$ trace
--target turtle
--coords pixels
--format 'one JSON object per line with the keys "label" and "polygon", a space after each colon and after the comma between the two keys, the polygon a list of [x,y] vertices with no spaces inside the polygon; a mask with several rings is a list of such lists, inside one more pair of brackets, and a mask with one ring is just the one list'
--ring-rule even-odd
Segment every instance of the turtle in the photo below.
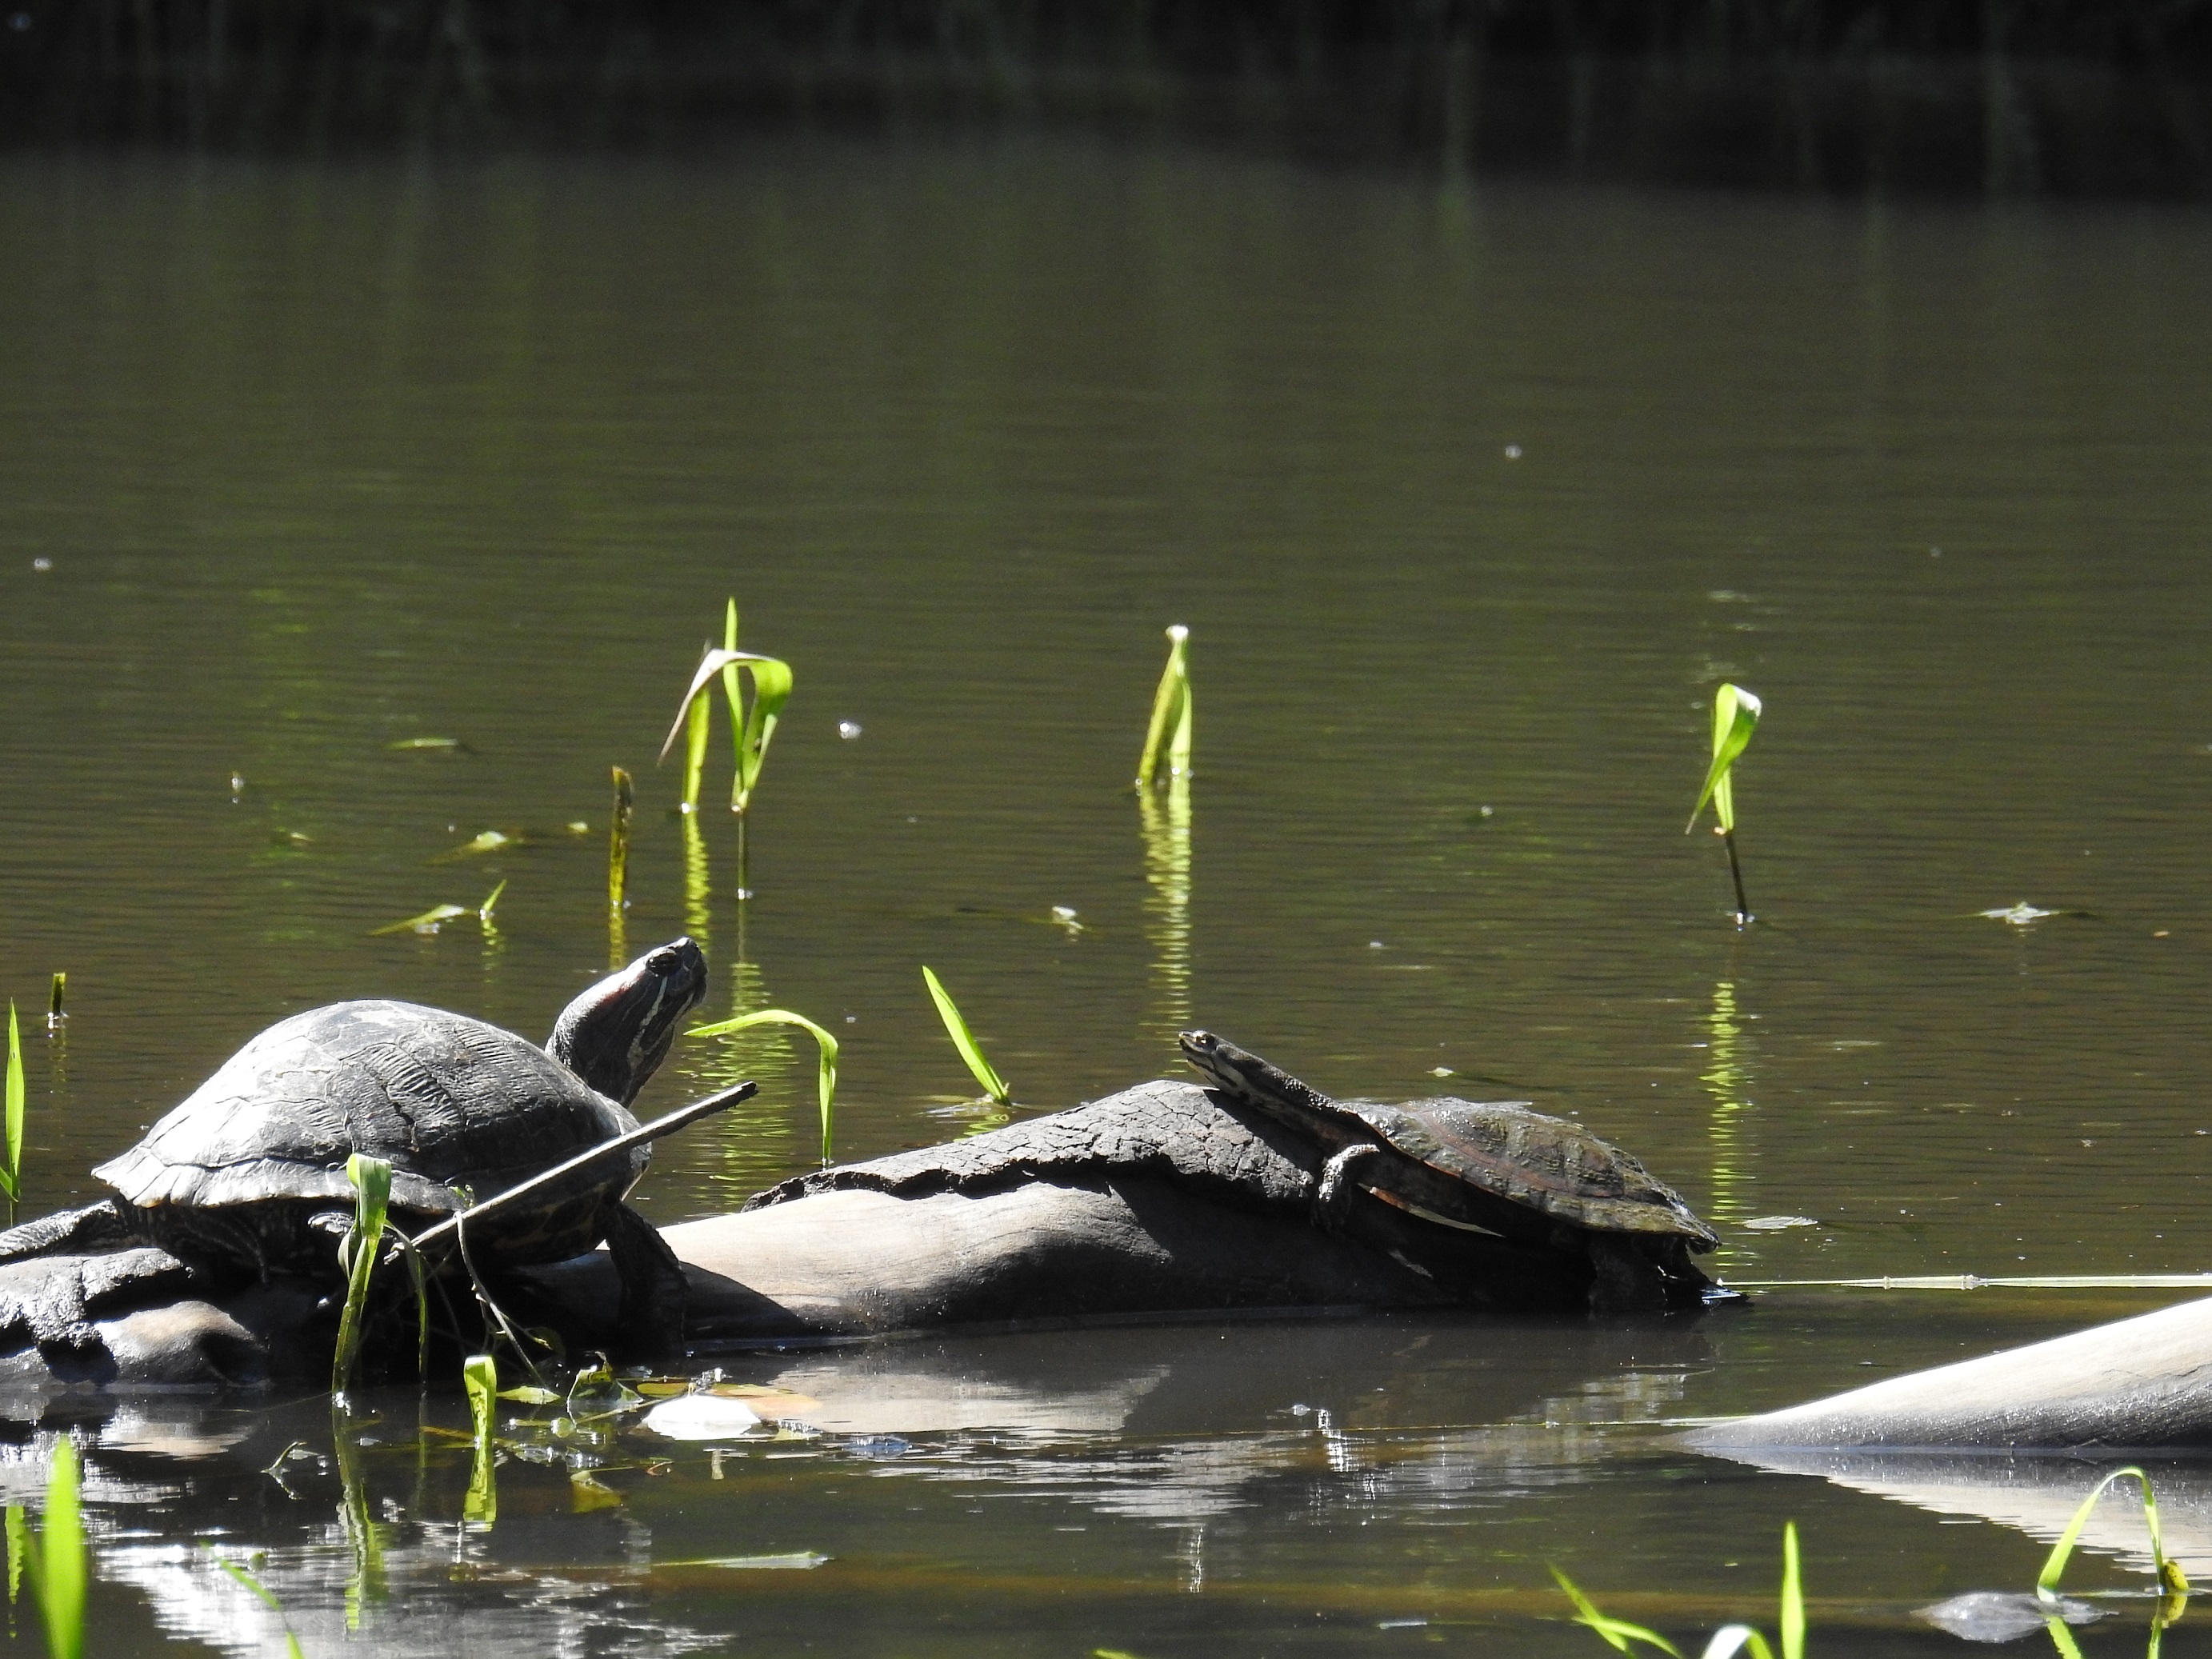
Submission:
{"label": "turtle", "polygon": [[1573,1121],[1535,1111],[1527,1102],[1480,1103],[1442,1097],[1395,1104],[1330,1098],[1250,1052],[1206,1030],[1181,1033],[1182,1054],[1218,1091],[1298,1133],[1325,1155],[1311,1194],[1315,1219],[1340,1231],[1359,1191],[1422,1220],[1586,1259],[1591,1271],[1590,1305],[1598,1310],[1696,1304],[1735,1295],[1722,1291],[1690,1259],[1718,1245],[1718,1237],[1676,1193],[1650,1176],[1636,1158]]}
{"label": "turtle", "polygon": [[[679,1022],[704,996],[708,968],[697,945],[679,937],[596,982],[562,1012],[544,1047],[477,1019],[407,1002],[373,999],[324,1006],[282,1019],[252,1039],[126,1152],[93,1170],[115,1195],[0,1233],[0,1260],[151,1243],[220,1280],[290,1274],[337,1279],[337,1243],[350,1228],[356,1205],[346,1163],[356,1152],[391,1161],[390,1219],[410,1234],[511,1186],[640,1126],[628,1108],[667,1054]],[[563,1261],[607,1243],[623,1283],[623,1324],[645,1345],[665,1349],[681,1332],[684,1282],[674,1256],[653,1227],[622,1200],[651,1158],[645,1145],[586,1169],[467,1233],[467,1265],[489,1271]]]}

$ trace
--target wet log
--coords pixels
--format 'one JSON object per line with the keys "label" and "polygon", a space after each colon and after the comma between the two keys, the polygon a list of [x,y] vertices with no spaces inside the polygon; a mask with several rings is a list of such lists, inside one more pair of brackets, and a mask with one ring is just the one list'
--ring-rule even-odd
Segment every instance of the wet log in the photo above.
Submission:
{"label": "wet log", "polygon": [[1827,1449],[2147,1451],[2212,1448],[2212,1298],[2204,1298],[2012,1350],[1898,1376],[1796,1407],[1702,1427],[1684,1437],[1685,1444],[1727,1455],[1788,1448]]}

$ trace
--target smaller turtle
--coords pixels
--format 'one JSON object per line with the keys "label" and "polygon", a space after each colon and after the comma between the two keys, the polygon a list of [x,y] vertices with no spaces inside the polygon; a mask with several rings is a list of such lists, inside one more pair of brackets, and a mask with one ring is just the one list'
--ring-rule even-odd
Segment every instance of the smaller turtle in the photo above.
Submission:
{"label": "smaller turtle", "polygon": [[1593,1274],[1589,1303],[1599,1310],[1696,1304],[1718,1290],[1689,1257],[1716,1247],[1718,1236],[1671,1189],[1650,1176],[1638,1160],[1577,1123],[1534,1111],[1525,1103],[1477,1103],[1446,1097],[1395,1104],[1331,1099],[1251,1053],[1205,1030],[1180,1036],[1185,1058],[1224,1094],[1291,1128],[1324,1152],[1312,1200],[1316,1222],[1340,1230],[1357,1190],[1423,1220],[1587,1259]]}
{"label": "smaller turtle", "polygon": [[[93,1172],[116,1191],[107,1200],[0,1232],[0,1261],[149,1243],[218,1277],[337,1276],[335,1242],[349,1230],[355,1205],[346,1162],[356,1152],[392,1163],[391,1219],[413,1234],[460,1209],[459,1187],[484,1200],[640,1126],[628,1108],[668,1052],[679,1022],[705,995],[707,963],[690,939],[677,939],[593,984],[560,1014],[546,1046],[467,1017],[404,1002],[366,1000],[319,1007],[282,1020],[255,1036],[131,1149]],[[647,1344],[666,1348],[680,1336],[684,1280],[665,1243],[623,1199],[651,1157],[643,1146],[566,1177],[467,1235],[469,1260],[486,1272],[565,1260],[607,1243],[623,1287],[623,1322]]]}

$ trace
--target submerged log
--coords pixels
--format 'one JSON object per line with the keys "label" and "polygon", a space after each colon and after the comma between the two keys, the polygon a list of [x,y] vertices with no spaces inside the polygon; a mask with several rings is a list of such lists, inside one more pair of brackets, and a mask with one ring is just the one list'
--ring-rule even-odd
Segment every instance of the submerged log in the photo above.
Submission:
{"label": "submerged log", "polygon": [[1736,1456],[1784,1448],[1826,1449],[2142,1451],[2212,1447],[2212,1298],[2204,1298],[2012,1350],[1899,1376],[1802,1406],[1699,1428],[1683,1437],[1696,1449]]}

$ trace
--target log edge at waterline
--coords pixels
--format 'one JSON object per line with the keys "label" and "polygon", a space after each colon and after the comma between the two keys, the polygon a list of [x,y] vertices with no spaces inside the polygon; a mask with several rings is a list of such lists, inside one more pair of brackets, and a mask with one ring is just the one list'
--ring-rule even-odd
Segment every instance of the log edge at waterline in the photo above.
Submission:
{"label": "log edge at waterline", "polygon": [[1784,1448],[2019,1451],[2212,1450],[2212,1297],[1998,1352],[1896,1376],[1798,1407],[1702,1426],[1677,1438],[1690,1449],[1724,1455]]}

